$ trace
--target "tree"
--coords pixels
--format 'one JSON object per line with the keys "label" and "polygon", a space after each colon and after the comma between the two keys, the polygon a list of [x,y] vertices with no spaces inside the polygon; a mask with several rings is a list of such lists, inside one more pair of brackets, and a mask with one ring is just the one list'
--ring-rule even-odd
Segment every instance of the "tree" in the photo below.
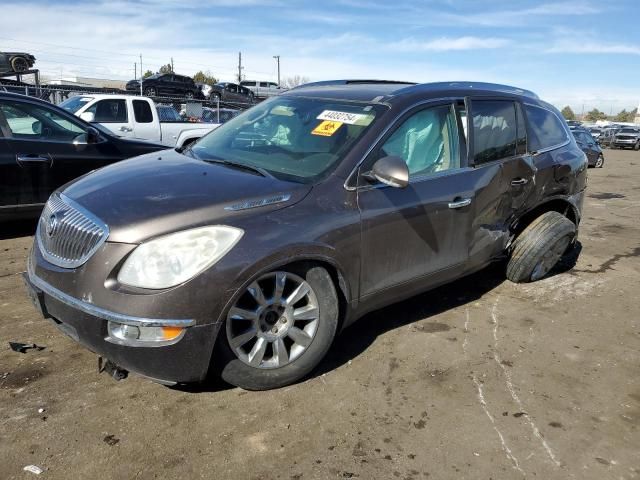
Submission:
{"label": "tree", "polygon": [[296,75],[294,76],[285,78],[282,82],[282,86],[286,88],[293,88],[297,86],[302,85],[309,82],[309,78],[304,76]]}
{"label": "tree", "polygon": [[576,117],[574,112],[573,111],[570,106],[566,106],[562,109],[561,113],[566,120],[575,120]]}
{"label": "tree", "polygon": [[195,74],[194,73],[193,79],[195,83],[201,83],[211,85],[218,83],[218,81],[209,70],[205,71],[207,72],[199,71]]}
{"label": "tree", "polygon": [[623,122],[634,122],[635,118],[637,115],[637,108],[629,112],[627,112],[625,108],[614,117],[613,118],[614,121]]}
{"label": "tree", "polygon": [[160,67],[159,72],[164,74],[167,73],[173,73],[172,65],[169,63],[170,64],[163,65]]}
{"label": "tree", "polygon": [[607,119],[607,115],[603,112],[599,111],[596,107],[594,109],[588,112],[585,117],[585,120],[590,121],[605,120]]}
{"label": "tree", "polygon": [[143,75],[143,79],[145,79],[153,75],[153,72],[151,70],[147,70]]}

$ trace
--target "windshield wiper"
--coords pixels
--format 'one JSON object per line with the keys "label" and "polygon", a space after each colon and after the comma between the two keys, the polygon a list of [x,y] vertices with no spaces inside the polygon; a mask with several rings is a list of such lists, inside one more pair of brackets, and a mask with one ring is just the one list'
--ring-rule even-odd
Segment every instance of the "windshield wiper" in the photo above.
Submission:
{"label": "windshield wiper", "polygon": [[269,177],[274,178],[271,174],[263,168],[247,164],[235,162],[223,159],[216,157],[209,157],[207,158],[202,158],[201,160],[212,163],[216,163],[229,166],[234,168],[241,169],[253,172],[258,174],[264,177]]}

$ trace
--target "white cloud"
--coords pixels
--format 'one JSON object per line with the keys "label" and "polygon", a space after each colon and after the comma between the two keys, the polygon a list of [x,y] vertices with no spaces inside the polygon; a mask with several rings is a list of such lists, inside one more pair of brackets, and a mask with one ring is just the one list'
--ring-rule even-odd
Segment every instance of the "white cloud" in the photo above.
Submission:
{"label": "white cloud", "polygon": [[449,37],[443,37],[431,40],[421,41],[413,39],[407,39],[392,43],[386,47],[391,50],[410,51],[432,51],[436,52],[470,50],[488,49],[492,49],[504,47],[510,43],[509,39],[490,37],[485,37],[464,36],[455,38]]}
{"label": "white cloud", "polygon": [[640,55],[640,45],[627,44],[621,43],[611,43],[592,41],[578,41],[574,40],[559,41],[545,50],[548,53],[561,53],[584,54],[613,54]]}

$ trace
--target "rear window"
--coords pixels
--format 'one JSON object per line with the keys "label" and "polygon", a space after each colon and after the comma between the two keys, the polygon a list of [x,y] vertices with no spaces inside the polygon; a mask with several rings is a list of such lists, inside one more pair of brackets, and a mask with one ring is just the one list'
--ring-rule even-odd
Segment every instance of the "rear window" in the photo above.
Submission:
{"label": "rear window", "polygon": [[529,146],[531,151],[536,151],[561,145],[568,140],[566,131],[561,121],[554,113],[547,109],[531,105],[525,105],[525,109],[530,129],[529,136]]}
{"label": "rear window", "polygon": [[517,128],[515,103],[511,101],[504,101],[500,100],[494,101],[474,101],[472,105],[473,123],[474,163],[479,164],[514,156],[517,152]]}
{"label": "rear window", "polygon": [[150,123],[153,121],[153,117],[151,108],[148,102],[143,100],[133,100],[133,107],[135,119],[137,123]]}

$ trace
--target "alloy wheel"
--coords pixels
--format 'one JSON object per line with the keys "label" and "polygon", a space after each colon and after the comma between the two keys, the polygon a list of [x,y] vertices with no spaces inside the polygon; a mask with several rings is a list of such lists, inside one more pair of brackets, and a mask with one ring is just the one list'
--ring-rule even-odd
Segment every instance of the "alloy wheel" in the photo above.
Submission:
{"label": "alloy wheel", "polygon": [[294,361],[302,355],[312,343],[319,326],[319,310],[317,297],[311,286],[302,278],[290,272],[277,271],[263,275],[248,286],[227,314],[226,329],[228,343],[235,355],[244,363],[252,367],[264,369],[280,368]]}

